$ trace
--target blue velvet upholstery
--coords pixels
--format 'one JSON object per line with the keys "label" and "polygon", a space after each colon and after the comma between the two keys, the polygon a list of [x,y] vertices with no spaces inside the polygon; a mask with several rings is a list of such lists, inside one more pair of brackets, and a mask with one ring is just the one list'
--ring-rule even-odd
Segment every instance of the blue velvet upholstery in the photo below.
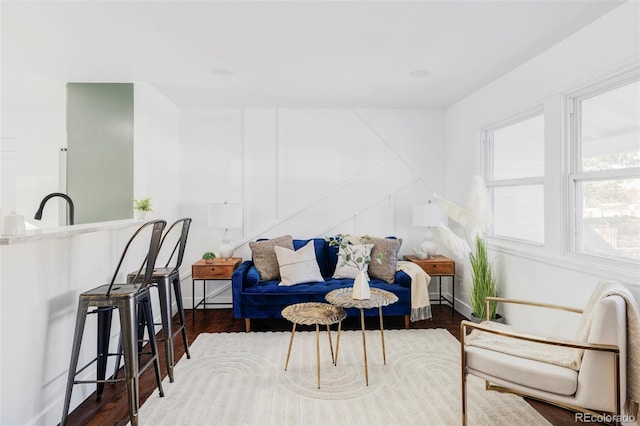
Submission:
{"label": "blue velvet upholstery", "polygon": [[[304,302],[326,302],[325,295],[335,289],[353,286],[353,279],[335,279],[331,278],[337,263],[337,247],[330,247],[324,239],[316,238],[314,244],[317,261],[325,282],[317,283],[300,284],[292,286],[278,286],[279,281],[271,281],[263,282],[259,281],[259,275],[252,261],[245,261],[237,268],[232,277],[233,309],[234,318],[280,318],[282,309],[289,305]],[[410,288],[411,284],[409,276],[400,270],[396,275],[396,280],[395,284],[389,284],[384,281],[375,279],[370,281],[370,286],[392,292],[397,295],[399,299],[396,303],[383,308],[383,315],[409,315],[411,302]],[[305,245],[310,240],[293,240],[295,250]],[[359,311],[355,309],[347,309],[347,316],[359,315]],[[367,309],[365,315],[378,315],[378,309]]]}

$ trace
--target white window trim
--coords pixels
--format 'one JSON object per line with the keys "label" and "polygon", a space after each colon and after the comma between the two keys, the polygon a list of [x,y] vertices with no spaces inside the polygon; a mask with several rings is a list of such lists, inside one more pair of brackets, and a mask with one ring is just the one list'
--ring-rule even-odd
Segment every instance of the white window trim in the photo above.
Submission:
{"label": "white window trim", "polygon": [[575,114],[577,104],[584,100],[640,80],[640,64],[635,63],[612,74],[586,84],[564,95],[564,100],[566,107],[566,157],[564,177],[565,191],[568,196],[566,200],[565,212],[568,217],[566,221],[567,227],[564,244],[566,257],[577,260],[578,264],[586,262],[595,262],[592,266],[609,271],[620,268],[633,273],[637,273],[640,262],[630,259],[610,257],[578,251],[579,232],[578,219],[579,207],[576,202],[577,198],[576,190],[578,182],[632,178],[637,178],[640,172],[640,167],[613,170],[583,172],[579,171],[581,166],[581,144],[577,136],[581,127],[580,117]]}
{"label": "white window trim", "polygon": [[[489,121],[479,127],[477,134],[476,169],[480,175],[485,176],[486,165],[485,161],[487,157],[484,148],[484,131],[505,125],[513,121],[533,115],[537,112],[544,111],[545,118],[545,160],[549,159],[547,150],[550,140],[561,152],[561,158],[556,166],[553,162],[545,164],[546,185],[555,185],[561,193],[553,198],[561,201],[548,221],[555,221],[559,214],[562,219],[557,228],[558,233],[546,235],[548,231],[547,216],[545,216],[545,244],[541,245],[526,241],[510,240],[497,236],[487,235],[488,248],[493,252],[527,260],[556,268],[560,271],[568,270],[627,283],[637,283],[640,272],[640,264],[576,253],[568,251],[568,243],[571,239],[570,214],[569,210],[572,202],[568,177],[570,173],[569,114],[573,105],[569,105],[568,97],[588,93],[587,88],[592,88],[595,83],[609,81],[613,78],[633,72],[640,73],[640,64],[636,59],[625,63],[615,69],[610,69],[595,75],[589,80],[559,88],[556,94],[530,103],[531,107],[524,107],[518,112],[509,115],[510,119]],[[548,192],[545,187],[545,201],[548,201]],[[548,213],[550,207],[545,206],[545,215]],[[550,131],[554,133],[549,136]]]}
{"label": "white window trim", "polygon": [[532,244],[523,244],[519,241],[511,240],[505,240],[498,237],[490,237],[488,240],[488,248],[498,253],[521,258],[558,268],[561,270],[569,269],[576,272],[593,274],[622,282],[636,283],[640,272],[640,265],[636,263],[610,260],[602,261],[592,256],[582,256],[576,253],[567,253],[563,256],[547,252],[540,246],[536,246]]}
{"label": "white window trim", "polygon": [[[541,116],[546,119],[544,105],[539,104],[512,115],[507,118],[482,127],[480,131],[481,154],[480,169],[481,174],[484,178],[487,189],[502,187],[519,186],[542,185],[544,192],[545,175],[533,177],[506,179],[493,179],[492,173],[493,171],[493,139],[490,135],[497,130],[519,123],[538,116]],[[497,240],[535,246],[544,246],[544,242],[531,241],[503,235],[499,235],[493,234],[493,223],[489,228],[488,237]]]}
{"label": "white window trim", "polygon": [[486,182],[493,179],[489,174],[492,169],[491,143],[488,139],[488,134],[502,128],[507,127],[532,118],[539,115],[545,116],[544,104],[538,104],[532,107],[527,108],[504,119],[490,123],[480,128],[480,135],[479,139],[481,144],[481,153],[482,157],[480,163],[480,171]]}

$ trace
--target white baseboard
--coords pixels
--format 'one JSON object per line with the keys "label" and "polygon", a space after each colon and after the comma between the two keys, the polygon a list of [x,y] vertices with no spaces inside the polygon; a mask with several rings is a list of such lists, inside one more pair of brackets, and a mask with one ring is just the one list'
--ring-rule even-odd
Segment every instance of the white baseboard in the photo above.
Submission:
{"label": "white baseboard", "polygon": [[[223,294],[231,289],[231,281],[219,285],[214,288],[210,286],[206,286],[207,290],[206,297],[208,303],[216,303],[216,305],[208,305],[206,309],[226,309],[232,307],[232,294],[227,295]],[[183,304],[185,309],[192,309],[193,305],[193,296],[189,297],[183,297]],[[202,300],[200,296],[196,296],[196,304]],[[204,309],[202,305],[195,309]],[[197,282],[195,286],[199,286]]]}

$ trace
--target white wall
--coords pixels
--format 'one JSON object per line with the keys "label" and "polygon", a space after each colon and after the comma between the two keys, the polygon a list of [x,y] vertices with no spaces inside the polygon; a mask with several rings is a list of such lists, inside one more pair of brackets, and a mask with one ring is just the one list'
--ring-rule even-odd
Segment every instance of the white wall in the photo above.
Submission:
{"label": "white wall", "polygon": [[[33,242],[0,246],[1,269],[0,318],[0,425],[44,424],[57,424],[61,417],[75,324],[78,296],[82,292],[109,282],[125,244],[138,224],[131,220],[107,230],[50,239],[46,238]],[[96,330],[95,314],[87,320],[79,367],[86,365],[95,355]],[[125,274],[138,268],[145,251],[144,245],[133,245],[121,271]],[[74,386],[71,410],[95,391],[95,385]],[[119,327],[115,316],[111,336],[111,349],[117,348]],[[84,378],[95,377],[95,366],[82,373]],[[114,370],[112,361],[108,371]],[[159,312],[157,302],[154,311]],[[124,279],[122,272],[118,278]]]}
{"label": "white wall", "polygon": [[[135,197],[153,197],[155,217],[173,218],[190,215],[194,220],[182,277],[188,277],[189,264],[207,250],[217,250],[222,230],[207,228],[206,205],[213,202],[240,202],[245,207],[244,228],[230,232],[238,247],[235,255],[250,258],[246,241],[288,233],[300,238],[343,232],[378,235],[397,235],[404,238],[403,253],[418,245],[425,231],[411,226],[411,206],[438,192],[460,203],[465,201],[472,174],[477,173],[478,129],[540,103],[548,115],[546,212],[547,216],[546,246],[540,248],[492,243],[505,295],[583,307],[590,291],[600,279],[613,277],[637,286],[637,276],[621,271],[609,270],[586,265],[566,256],[558,236],[562,235],[561,144],[563,124],[556,118],[562,109],[561,94],[586,80],[638,58],[638,2],[629,2],[537,57],[445,111],[441,110],[353,109],[232,109],[180,112],[149,85],[136,84]],[[111,270],[114,257],[121,249],[123,235],[93,235],[54,242],[1,248],[2,262],[2,389],[2,424],[54,423],[61,412],[60,388],[64,385],[77,292],[91,287]],[[15,208],[29,216],[41,197],[26,195],[30,189],[42,194],[58,190],[58,149],[67,144],[64,129],[64,81],[59,92],[41,105],[2,105],[2,211]],[[457,309],[468,313],[463,266],[459,264]],[[536,326],[563,331],[571,321],[554,315]],[[40,296],[36,303],[15,305],[24,288],[35,289]],[[509,322],[525,322],[522,316],[506,311]],[[45,259],[39,269],[29,267],[34,258]],[[27,153],[40,153],[44,156],[30,157]],[[26,171],[26,177],[10,174]],[[29,318],[16,325],[16,318]]]}
{"label": "white wall", "polygon": [[[489,241],[499,273],[503,296],[530,299],[579,307],[585,306],[588,295],[599,280],[613,278],[629,284],[640,300],[640,291],[637,267],[599,267],[593,262],[581,261],[565,253],[563,241],[565,221],[562,209],[565,198],[563,173],[565,153],[563,149],[564,128],[562,95],[589,80],[605,75],[609,72],[639,61],[640,47],[639,2],[628,2],[576,33],[557,45],[452,106],[446,111],[447,127],[447,197],[464,205],[472,176],[480,172],[478,159],[479,129],[533,107],[543,106],[545,111],[546,131],[545,154],[546,169],[545,188],[545,245],[541,247],[519,244],[509,244],[493,239]],[[552,314],[534,326],[540,329],[551,329],[570,335],[573,322]],[[459,263],[456,295],[460,295],[459,308],[463,313],[469,313],[467,289],[469,278]],[[518,314],[511,309],[506,309],[507,322],[523,325],[531,319],[527,314]]]}
{"label": "white wall", "polygon": [[[65,192],[59,180],[60,149],[67,146],[66,135],[66,94],[65,83],[61,82],[57,90],[50,93],[50,102],[45,105],[38,104],[30,105],[15,105],[3,103],[2,107],[1,150],[1,191],[0,206],[3,215],[15,212],[24,216],[28,221],[32,219],[44,195],[54,192]],[[64,200],[57,198],[51,200],[42,221],[31,221],[39,227],[59,226],[59,211],[53,205],[67,205]],[[25,97],[31,99],[33,94],[26,93]]]}
{"label": "white wall", "polygon": [[[218,202],[242,203],[244,207],[244,228],[229,231],[237,247],[235,255],[250,259],[247,242],[257,238],[290,234],[295,238],[307,238],[343,232],[381,236],[396,235],[404,238],[402,250],[405,254],[420,243],[425,230],[411,226],[411,209],[414,203],[427,201],[434,192],[444,193],[445,186],[445,131],[444,110],[370,109],[226,109],[201,111],[182,111],[180,138],[181,183],[180,187],[182,214],[194,218],[185,263],[197,260],[204,251],[217,251],[223,230],[207,228],[206,204]],[[185,288],[185,299],[191,293]]]}
{"label": "white wall", "polygon": [[[137,225],[133,223],[124,229],[0,247],[0,281],[1,391],[0,424],[56,424],[60,419],[73,333],[78,294],[109,281],[125,243]],[[135,83],[135,160],[134,186],[136,198],[151,196],[154,210],[151,218],[162,218],[171,223],[179,215],[179,113],[176,107],[149,85]],[[51,109],[39,126],[29,125],[26,119],[30,114],[28,109],[11,109],[3,113],[3,123],[8,122],[7,129],[3,128],[3,134],[16,135],[5,154],[3,141],[3,188],[5,175],[5,159],[15,162],[13,182],[31,182],[29,187],[19,184],[3,195],[3,213],[5,195],[13,195],[23,207],[29,205],[20,201],[31,198],[37,208],[41,194],[57,191],[59,146],[67,146],[64,130],[64,95],[60,106]],[[95,352],[95,324],[88,322],[81,362],[87,362]],[[71,410],[94,391],[96,386],[75,386]],[[124,265],[122,270],[126,273],[138,269],[141,256],[134,256],[135,260]],[[112,331],[112,348],[116,348],[119,326],[115,325]],[[34,149],[45,150],[49,155],[35,155],[31,162],[29,153]],[[155,302],[154,313],[159,316],[159,307]],[[55,137],[45,138],[50,130]],[[32,115],[40,115],[37,108]]]}
{"label": "white wall", "polygon": [[[41,221],[32,220],[43,196],[52,192],[66,192],[64,181],[66,170],[60,160],[60,149],[67,147],[66,122],[66,81],[52,82],[41,95],[36,86],[32,92],[25,92],[23,103],[3,99],[2,112],[1,157],[1,193],[0,206],[3,215],[15,211],[39,227],[60,226],[59,217],[65,212],[48,205]],[[178,205],[179,155],[179,110],[148,83],[134,83],[134,193],[136,198],[151,196],[156,217],[165,217],[169,220],[176,219],[179,211]],[[65,206],[64,200],[54,199],[49,202]],[[26,91],[29,85],[24,85]]]}
{"label": "white wall", "polygon": [[156,89],[145,83],[135,83],[134,88],[134,196],[137,199],[151,197],[153,212],[148,218],[161,218],[167,220],[169,225],[179,217],[180,164],[179,129],[180,113],[176,106],[159,93]]}

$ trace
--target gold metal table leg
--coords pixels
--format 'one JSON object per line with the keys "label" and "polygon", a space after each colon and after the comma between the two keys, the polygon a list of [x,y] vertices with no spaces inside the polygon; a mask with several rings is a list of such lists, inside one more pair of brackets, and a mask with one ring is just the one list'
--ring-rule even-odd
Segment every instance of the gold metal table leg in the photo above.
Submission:
{"label": "gold metal table leg", "polygon": [[330,326],[331,325],[327,324],[327,330],[329,341],[329,342],[331,353],[332,362],[335,366],[335,359],[332,341],[331,334]]}
{"label": "gold metal table leg", "polygon": [[292,333],[291,336],[288,350],[285,367],[285,372],[287,369],[289,360],[293,341],[296,328],[296,323],[293,323]]}
{"label": "gold metal table leg", "polygon": [[365,328],[364,311],[361,307],[360,311],[361,321],[362,336],[363,344],[364,361],[365,373],[365,378],[366,384],[368,387],[368,373],[367,356],[366,343],[365,332]]}
{"label": "gold metal table leg", "polygon": [[382,307],[379,307],[379,316],[380,324],[381,338],[382,344],[383,362],[385,366],[386,364],[386,357],[385,342],[384,335],[383,322]]}
{"label": "gold metal table leg", "polygon": [[339,320],[338,325],[337,337],[336,348],[335,357],[334,361],[334,365],[337,366],[338,356],[340,339],[341,323]]}

